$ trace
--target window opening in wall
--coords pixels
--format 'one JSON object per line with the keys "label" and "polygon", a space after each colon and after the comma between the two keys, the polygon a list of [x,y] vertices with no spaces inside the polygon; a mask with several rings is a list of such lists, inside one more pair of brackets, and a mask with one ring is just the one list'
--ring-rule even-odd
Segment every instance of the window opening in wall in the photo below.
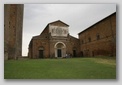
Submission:
{"label": "window opening in wall", "polygon": [[83,44],[84,42],[82,39],[81,43]]}
{"label": "window opening in wall", "polygon": [[96,37],[97,37],[97,41],[98,40],[100,39],[100,35],[98,33]]}
{"label": "window opening in wall", "polygon": [[91,38],[90,37],[88,38],[89,42],[91,42]]}

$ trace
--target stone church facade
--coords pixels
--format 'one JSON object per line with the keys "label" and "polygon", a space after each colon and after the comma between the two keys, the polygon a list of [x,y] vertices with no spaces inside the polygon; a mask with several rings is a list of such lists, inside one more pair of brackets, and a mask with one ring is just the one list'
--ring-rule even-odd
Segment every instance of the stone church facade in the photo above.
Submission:
{"label": "stone church facade", "polygon": [[83,56],[97,56],[101,55],[108,56],[116,56],[116,12],[112,14],[105,18],[93,25],[83,31],[78,34],[79,35],[80,45],[80,50]]}
{"label": "stone church facade", "polygon": [[5,60],[12,59],[17,59],[17,58],[22,56],[22,34],[23,18],[23,13],[24,5],[22,4],[5,4],[4,7],[4,58]]}
{"label": "stone church facade", "polygon": [[80,47],[79,39],[78,39],[74,37],[69,34],[69,25],[68,25],[65,23],[59,20],[58,21],[52,22],[47,25],[40,35],[34,36],[31,40],[29,46],[29,52],[28,54],[29,58],[61,58],[66,56],[66,54],[71,56],[69,57],[74,57],[79,56],[80,50],[79,45]]}

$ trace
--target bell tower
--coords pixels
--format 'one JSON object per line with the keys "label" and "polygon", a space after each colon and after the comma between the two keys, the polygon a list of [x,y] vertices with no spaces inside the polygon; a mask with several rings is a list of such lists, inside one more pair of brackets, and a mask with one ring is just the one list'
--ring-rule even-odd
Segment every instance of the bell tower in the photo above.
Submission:
{"label": "bell tower", "polygon": [[5,60],[12,59],[17,59],[17,58],[22,56],[22,34],[23,18],[23,13],[24,5],[22,4],[5,4],[4,7],[4,58]]}

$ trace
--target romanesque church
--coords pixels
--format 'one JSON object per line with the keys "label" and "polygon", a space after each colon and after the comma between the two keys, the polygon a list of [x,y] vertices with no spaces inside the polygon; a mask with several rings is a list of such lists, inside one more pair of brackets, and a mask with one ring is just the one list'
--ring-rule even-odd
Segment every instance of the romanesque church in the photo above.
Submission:
{"label": "romanesque church", "polygon": [[31,40],[29,46],[29,52],[28,54],[30,58],[59,58],[67,56],[65,55],[70,55],[70,57],[74,57],[79,56],[80,48],[79,49],[80,42],[79,44],[79,39],[78,39],[74,37],[69,34],[69,25],[59,20],[57,21],[55,21],[48,24],[47,25],[40,35],[34,36]]}

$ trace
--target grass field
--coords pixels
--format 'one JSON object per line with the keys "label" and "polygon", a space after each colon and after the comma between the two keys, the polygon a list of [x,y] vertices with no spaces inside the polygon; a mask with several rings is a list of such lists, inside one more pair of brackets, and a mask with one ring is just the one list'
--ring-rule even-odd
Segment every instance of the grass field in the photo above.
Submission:
{"label": "grass field", "polygon": [[33,59],[17,60],[13,60],[5,61],[4,64],[4,78],[7,79],[116,79],[116,60],[112,58],[70,58],[68,59]]}

